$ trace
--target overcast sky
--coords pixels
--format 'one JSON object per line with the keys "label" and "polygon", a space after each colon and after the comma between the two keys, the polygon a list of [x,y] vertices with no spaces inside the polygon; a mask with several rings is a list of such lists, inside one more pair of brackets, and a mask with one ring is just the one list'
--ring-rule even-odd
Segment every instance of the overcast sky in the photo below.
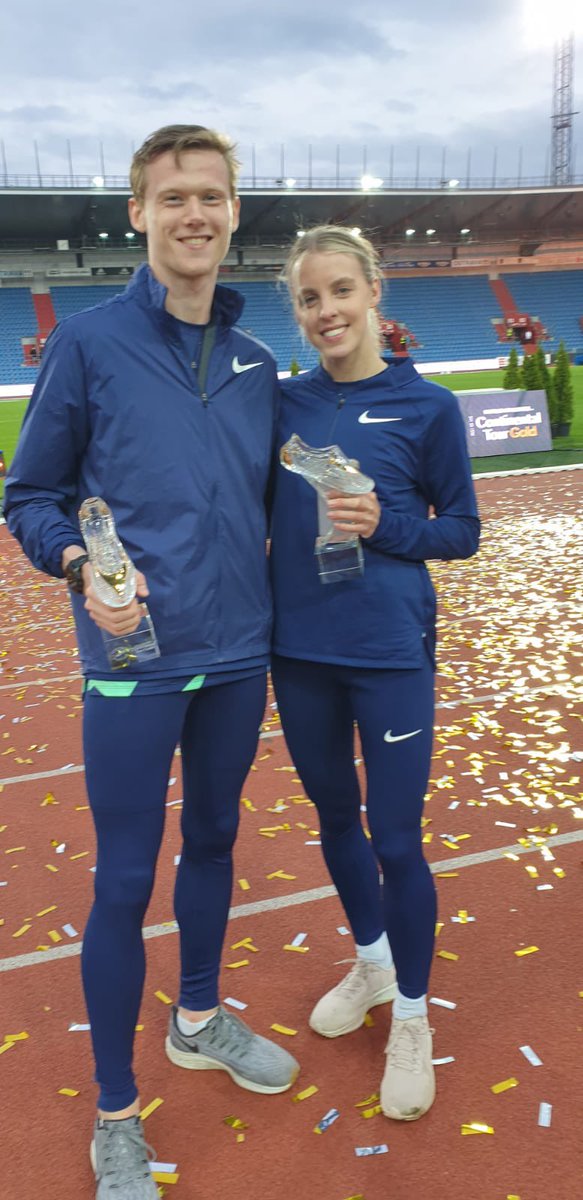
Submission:
{"label": "overcast sky", "polygon": [[75,0],[28,0],[24,6],[5,2],[0,17],[0,133],[9,173],[36,172],[35,141],[43,174],[69,173],[68,141],[75,173],[101,174],[100,142],[107,175],[126,175],[131,153],[151,131],[166,123],[201,123],[229,132],[238,142],[245,175],[251,175],[253,146],[258,177],[280,176],[282,163],[287,177],[308,176],[308,145],[312,147],[313,176],[335,176],[338,145],[342,176],[360,176],[365,159],[368,172],[388,180],[392,146],[394,179],[414,174],[419,146],[421,176],[441,177],[445,146],[446,177],[465,177],[470,147],[472,176],[491,176],[496,150],[498,176],[516,176],[521,146],[523,177],[543,176],[548,159],[552,108],[553,34],[543,13],[571,6],[578,29],[575,58],[575,120],[576,174],[583,175],[583,3],[558,0],[409,0],[408,5],[389,0],[228,0],[143,0],[138,4],[101,0],[91,5]]}

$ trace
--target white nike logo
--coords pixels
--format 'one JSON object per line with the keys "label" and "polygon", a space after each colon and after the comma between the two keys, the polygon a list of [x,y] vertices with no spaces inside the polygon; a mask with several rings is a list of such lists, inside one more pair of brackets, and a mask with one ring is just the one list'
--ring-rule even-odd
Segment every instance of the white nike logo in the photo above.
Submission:
{"label": "white nike logo", "polygon": [[255,362],[248,364],[243,365],[239,363],[238,357],[236,355],[232,362],[232,369],[234,373],[238,374],[263,365],[263,362]]}
{"label": "white nike logo", "polygon": [[393,743],[408,739],[421,733],[421,729],[400,735],[393,735],[390,729],[384,734],[384,740],[388,743]]}
{"label": "white nike logo", "polygon": [[393,422],[402,420],[402,417],[376,418],[372,418],[368,416],[368,409],[367,412],[361,413],[358,419],[359,423],[380,423]]}

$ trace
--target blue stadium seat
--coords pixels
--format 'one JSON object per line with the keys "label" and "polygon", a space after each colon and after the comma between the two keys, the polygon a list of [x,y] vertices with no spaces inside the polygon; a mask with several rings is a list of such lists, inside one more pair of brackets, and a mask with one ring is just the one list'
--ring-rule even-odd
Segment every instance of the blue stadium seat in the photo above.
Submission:
{"label": "blue stadium seat", "polygon": [[21,337],[35,336],[37,331],[37,321],[30,288],[0,288],[0,383],[8,385],[34,383],[38,373],[35,367],[23,367],[23,353],[21,343]]}
{"label": "blue stadium seat", "polygon": [[525,275],[511,274],[503,277],[520,311],[528,312],[531,316],[538,317],[547,329],[550,336],[544,344],[545,349],[556,351],[561,340],[565,341],[566,348],[570,350],[583,346],[583,334],[579,325],[579,318],[583,316],[583,270],[578,269],[567,271],[551,271]]}

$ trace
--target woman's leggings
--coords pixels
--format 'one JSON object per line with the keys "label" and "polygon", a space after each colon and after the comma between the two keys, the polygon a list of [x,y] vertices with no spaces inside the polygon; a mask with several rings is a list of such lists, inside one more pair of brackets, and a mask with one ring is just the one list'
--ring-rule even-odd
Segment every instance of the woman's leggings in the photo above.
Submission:
{"label": "woman's leggings", "polygon": [[181,968],[179,1004],[192,1011],[203,1011],[218,1005],[218,974],[232,887],[232,850],[238,826],[240,792],[254,757],[265,703],[265,673],[239,681],[204,687],[199,691],[121,698],[87,692],[84,704],[84,744],[87,788],[97,835],[95,899],[85,933],[82,958],[83,982],[91,1027],[101,1110],[113,1112],[127,1107],[138,1097],[132,1070],[133,1039],[144,985],[145,961],[142,926],[154,882],[155,868],[163,832],[169,772],[177,743],[181,744],[183,776],[182,851],[175,884],[174,909],[180,932]]}
{"label": "woman's leggings", "polygon": [[[416,998],[426,993],[433,951],[436,915],[436,895],[433,880],[422,852],[420,823],[430,767],[434,710],[433,669],[428,656],[422,668],[414,670],[362,669],[276,656],[272,663],[272,674],[285,737],[296,769],[319,812],[323,854],[358,945],[372,944],[386,929],[393,953],[399,988],[404,997]],[[372,841],[368,842],[361,823],[361,796],[354,760],[354,722],[358,724],[367,779],[367,818]],[[379,863],[384,881],[380,886]]]}

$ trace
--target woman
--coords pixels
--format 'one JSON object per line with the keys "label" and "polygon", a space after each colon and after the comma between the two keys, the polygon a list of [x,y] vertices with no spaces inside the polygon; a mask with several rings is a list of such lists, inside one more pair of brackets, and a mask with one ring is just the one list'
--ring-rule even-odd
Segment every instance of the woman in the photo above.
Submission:
{"label": "woman", "polygon": [[[434,711],[435,597],[424,560],[468,558],[478,549],[479,525],[463,423],[456,398],[447,390],[422,379],[408,358],[381,358],[375,310],[381,295],[381,278],[375,251],[367,240],[340,228],[322,225],[297,238],[284,272],[300,327],[321,357],[318,368],[284,383],[279,448],[295,433],[313,448],[335,444],[375,482],[375,490],[358,496],[329,492],[327,514],[339,534],[360,536],[365,570],[323,585],[314,546],[318,531],[316,492],[303,478],[278,468],[274,501],[271,560],[276,609],[273,678],[285,736],[296,768],[320,815],[323,853],[356,941],[356,959],[348,975],[319,1001],[309,1018],[312,1029],[324,1036],[336,1037],[360,1027],[369,1008],[395,997],[381,1093],[382,1112],[394,1119],[415,1120],[430,1108],[435,1096],[431,1033],[427,1017],[427,994],[436,919],[435,887],[422,851],[420,822],[430,765]],[[369,841],[362,828],[353,742],[356,721],[366,770]]]}

